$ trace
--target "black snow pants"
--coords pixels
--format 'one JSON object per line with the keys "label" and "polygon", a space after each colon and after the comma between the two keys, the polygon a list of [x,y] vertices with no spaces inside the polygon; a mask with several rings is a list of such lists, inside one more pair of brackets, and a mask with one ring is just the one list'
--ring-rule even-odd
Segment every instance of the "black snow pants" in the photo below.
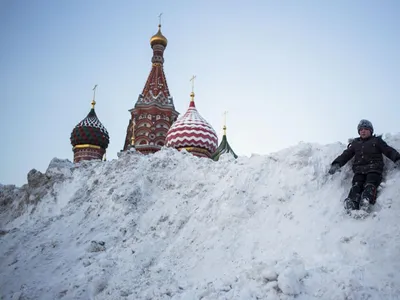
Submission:
{"label": "black snow pants", "polygon": [[376,200],[377,193],[377,189],[380,184],[382,180],[382,174],[375,172],[364,174],[355,173],[352,182],[352,187],[349,193],[348,198],[358,203],[359,203],[361,199],[367,199],[370,204],[375,204]]}

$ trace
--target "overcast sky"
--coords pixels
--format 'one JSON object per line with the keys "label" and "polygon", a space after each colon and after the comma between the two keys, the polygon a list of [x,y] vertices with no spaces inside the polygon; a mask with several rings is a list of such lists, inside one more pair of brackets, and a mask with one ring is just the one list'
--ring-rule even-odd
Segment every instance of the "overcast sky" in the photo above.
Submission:
{"label": "overcast sky", "polygon": [[228,139],[237,155],[267,154],[295,144],[301,141],[321,143],[347,142],[347,138],[357,136],[356,126],[361,117],[373,121],[376,133],[394,133],[400,131],[399,85],[400,81],[400,1],[148,1],[133,1],[77,0],[63,1],[41,0],[2,0],[0,4],[0,123],[2,130],[0,153],[0,184],[25,184],[28,171],[34,167],[44,173],[52,157],[74,159],[69,137],[74,126],[89,113],[93,85],[98,84],[96,95],[96,113],[110,134],[110,144],[107,150],[107,159],[115,159],[123,146],[131,109],[142,91],[151,67],[152,52],[148,39],[157,32],[158,16],[162,11],[162,32],[168,39],[164,67],[170,91],[177,109],[183,116],[189,104],[191,87],[190,78],[195,75],[196,105],[200,113],[218,132],[220,141],[222,132],[223,112],[227,111]]}

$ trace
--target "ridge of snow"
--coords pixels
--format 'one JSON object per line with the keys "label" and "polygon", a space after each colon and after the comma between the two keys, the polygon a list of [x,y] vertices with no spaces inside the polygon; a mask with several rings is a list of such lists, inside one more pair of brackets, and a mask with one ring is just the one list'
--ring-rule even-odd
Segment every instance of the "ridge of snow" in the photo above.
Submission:
{"label": "ridge of snow", "polygon": [[[362,220],[356,220],[344,214],[342,202],[350,189],[352,173],[349,162],[340,172],[332,176],[327,175],[331,161],[345,149],[346,145],[341,143],[326,145],[301,143],[270,155],[254,155],[233,160],[225,153],[218,162],[168,148],[146,156],[133,151],[122,153],[118,159],[106,162],[90,161],[75,165],[67,160],[52,159],[45,176],[35,175],[41,186],[0,186],[0,200],[4,199],[0,213],[0,299],[250,299],[400,299],[400,262],[398,258],[400,251],[400,171],[395,169],[390,161],[386,160],[387,174],[374,209],[376,214]],[[400,134],[387,135],[386,141],[396,149],[400,149]]]}

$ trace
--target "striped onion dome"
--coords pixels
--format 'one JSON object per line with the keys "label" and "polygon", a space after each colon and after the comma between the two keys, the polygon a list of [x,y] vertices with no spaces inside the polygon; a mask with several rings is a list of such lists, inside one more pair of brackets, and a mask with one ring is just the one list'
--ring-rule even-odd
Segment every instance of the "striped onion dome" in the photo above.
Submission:
{"label": "striped onion dome", "polygon": [[72,146],[87,144],[99,146],[105,149],[108,147],[109,141],[109,135],[106,129],[103,125],[99,120],[95,112],[94,107],[95,103],[93,100],[92,104],[92,108],[87,116],[80,122],[76,125],[71,134],[70,139]]}
{"label": "striped onion dome", "polygon": [[218,140],[216,132],[208,122],[200,115],[195,106],[194,97],[194,93],[190,93],[192,98],[187,112],[170,127],[166,137],[166,146],[180,149],[181,148],[189,148],[194,147],[208,150],[209,156],[214,153],[218,145]]}

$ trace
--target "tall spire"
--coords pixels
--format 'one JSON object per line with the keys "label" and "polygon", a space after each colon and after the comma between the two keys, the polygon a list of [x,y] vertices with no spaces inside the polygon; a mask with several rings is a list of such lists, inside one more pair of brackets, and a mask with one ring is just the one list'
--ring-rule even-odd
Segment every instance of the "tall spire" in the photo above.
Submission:
{"label": "tall spire", "polygon": [[168,87],[163,68],[164,60],[163,54],[165,49],[167,45],[167,39],[162,35],[161,30],[161,15],[160,15],[159,28],[157,33],[150,38],[150,43],[153,50],[152,63],[152,68],[144,87],[142,94],[138,99],[138,103],[142,102],[145,103],[157,102],[160,104],[169,105],[172,101]]}
{"label": "tall spire", "polygon": [[164,71],[164,59],[163,54],[167,44],[167,39],[161,32],[161,19],[162,13],[159,16],[158,32],[150,38],[150,43],[153,53],[151,71],[145,83],[143,90],[133,108],[129,110],[131,115],[128,125],[123,150],[125,151],[134,146],[136,150],[144,154],[153,153],[159,150],[164,146],[166,134],[171,125],[176,121],[179,114],[175,109],[173,101],[167,83]]}

